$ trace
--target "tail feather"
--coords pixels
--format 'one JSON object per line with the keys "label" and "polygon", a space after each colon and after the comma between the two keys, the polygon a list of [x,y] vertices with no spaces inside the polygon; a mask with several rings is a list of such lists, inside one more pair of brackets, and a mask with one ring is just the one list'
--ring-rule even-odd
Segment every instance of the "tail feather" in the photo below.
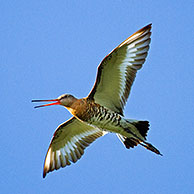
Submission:
{"label": "tail feather", "polygon": [[127,149],[133,148],[139,144],[149,150],[159,155],[163,156],[157,148],[156,148],[151,144],[144,141],[145,142],[141,142],[140,140],[133,138],[129,138],[122,136],[119,134],[117,134],[117,135],[121,141],[125,146]]}
{"label": "tail feather", "polygon": [[150,126],[148,121],[139,121],[131,123],[136,127],[140,134],[146,139],[147,133],[149,129],[149,125]]}
{"label": "tail feather", "polygon": [[138,145],[137,139],[136,141],[134,138],[128,138],[119,134],[117,134],[117,135],[120,140],[125,146],[127,149],[133,148]]}
{"label": "tail feather", "polygon": [[123,142],[126,148],[129,149],[131,148],[129,147],[133,148],[139,144],[140,143],[133,138],[126,138],[124,142]]}
{"label": "tail feather", "polygon": [[130,131],[128,132],[134,136],[132,137],[126,137],[119,134],[117,134],[117,135],[121,141],[125,146],[128,149],[133,148],[139,144],[149,150],[157,154],[162,155],[158,149],[156,148],[151,144],[143,140],[146,140],[147,133],[149,129],[149,122],[147,121],[137,121],[128,119],[127,121],[131,123],[130,124],[134,125],[139,133],[143,138],[138,137],[138,135],[134,133],[129,129],[125,129],[126,131]]}
{"label": "tail feather", "polygon": [[128,149],[133,148],[138,145],[141,141],[146,140],[147,133],[149,129],[149,122],[147,121],[138,121],[130,119],[127,119],[126,121],[133,125],[137,130],[142,137],[139,140],[138,136],[140,135],[137,135],[130,130],[131,129],[125,128],[125,132],[126,131],[134,135],[134,137],[125,137],[121,135],[117,134],[117,135],[121,141],[125,146]]}

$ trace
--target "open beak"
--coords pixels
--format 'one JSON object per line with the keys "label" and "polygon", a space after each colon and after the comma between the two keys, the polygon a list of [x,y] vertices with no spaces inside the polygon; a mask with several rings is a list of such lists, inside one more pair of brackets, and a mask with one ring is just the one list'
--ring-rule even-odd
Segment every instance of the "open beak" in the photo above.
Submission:
{"label": "open beak", "polygon": [[50,100],[32,100],[32,102],[53,102],[55,103],[50,103],[43,105],[36,106],[33,108],[38,108],[47,106],[56,105],[60,105],[60,101],[57,99],[52,99]]}

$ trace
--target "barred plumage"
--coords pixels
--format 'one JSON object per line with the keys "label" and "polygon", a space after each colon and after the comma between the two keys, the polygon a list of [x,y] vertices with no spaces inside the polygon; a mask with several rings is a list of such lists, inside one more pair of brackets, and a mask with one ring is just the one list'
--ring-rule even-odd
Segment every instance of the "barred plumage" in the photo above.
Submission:
{"label": "barred plumage", "polygon": [[101,126],[99,125],[101,125],[103,129],[104,124],[105,126],[110,123],[111,123],[115,125],[119,125],[121,123],[119,123],[121,119],[121,115],[119,115],[119,114],[112,111],[102,106],[96,105],[98,104],[93,103],[94,109],[91,109],[90,113],[89,111],[91,118],[90,116],[86,122],[92,124]]}

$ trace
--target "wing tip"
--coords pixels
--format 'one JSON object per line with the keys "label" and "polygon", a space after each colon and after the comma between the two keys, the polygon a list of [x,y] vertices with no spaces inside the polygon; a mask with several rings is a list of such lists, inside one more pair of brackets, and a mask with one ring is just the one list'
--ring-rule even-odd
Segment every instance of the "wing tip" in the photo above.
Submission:
{"label": "wing tip", "polygon": [[50,173],[50,168],[44,164],[43,173],[43,177],[44,179],[49,171]]}
{"label": "wing tip", "polygon": [[45,178],[47,173],[44,169],[43,174],[43,178]]}
{"label": "wing tip", "polygon": [[131,37],[136,34],[142,33],[142,34],[147,31],[149,31],[147,33],[151,31],[152,25],[152,23],[151,23],[147,25],[142,28],[133,34]]}
{"label": "wing tip", "polygon": [[125,45],[129,45],[131,43],[135,40],[141,37],[147,35],[145,34],[149,34],[149,38],[151,35],[151,33],[152,23],[151,23],[147,25],[137,31],[130,36],[117,47],[118,48],[119,48]]}
{"label": "wing tip", "polygon": [[144,31],[148,29],[151,30],[152,26],[152,23],[149,23],[149,24],[140,29],[139,31]]}

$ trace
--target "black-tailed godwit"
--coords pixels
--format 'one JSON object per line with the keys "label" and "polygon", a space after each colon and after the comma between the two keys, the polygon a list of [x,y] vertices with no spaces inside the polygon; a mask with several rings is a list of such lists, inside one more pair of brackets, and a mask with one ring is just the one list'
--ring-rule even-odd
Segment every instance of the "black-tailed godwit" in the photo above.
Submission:
{"label": "black-tailed godwit", "polygon": [[141,68],[145,61],[149,48],[151,32],[151,24],[141,29],[128,38],[103,59],[98,68],[96,81],[92,90],[86,98],[78,99],[71,95],[65,94],[53,100],[34,100],[31,102],[43,102],[50,101],[54,103],[37,106],[35,108],[53,105],[62,105],[70,111],[73,117],[58,127],[55,132],[52,139],[45,158],[43,176],[52,171],[71,164],[71,162],[75,162],[80,159],[84,152],[84,149],[88,146],[95,140],[108,132],[114,132],[128,149],[138,145],[139,144],[152,151],[158,154],[162,155],[156,148],[146,141],[147,132],[149,129],[149,121],[142,121],[124,118],[123,110],[130,92],[137,71]]}

